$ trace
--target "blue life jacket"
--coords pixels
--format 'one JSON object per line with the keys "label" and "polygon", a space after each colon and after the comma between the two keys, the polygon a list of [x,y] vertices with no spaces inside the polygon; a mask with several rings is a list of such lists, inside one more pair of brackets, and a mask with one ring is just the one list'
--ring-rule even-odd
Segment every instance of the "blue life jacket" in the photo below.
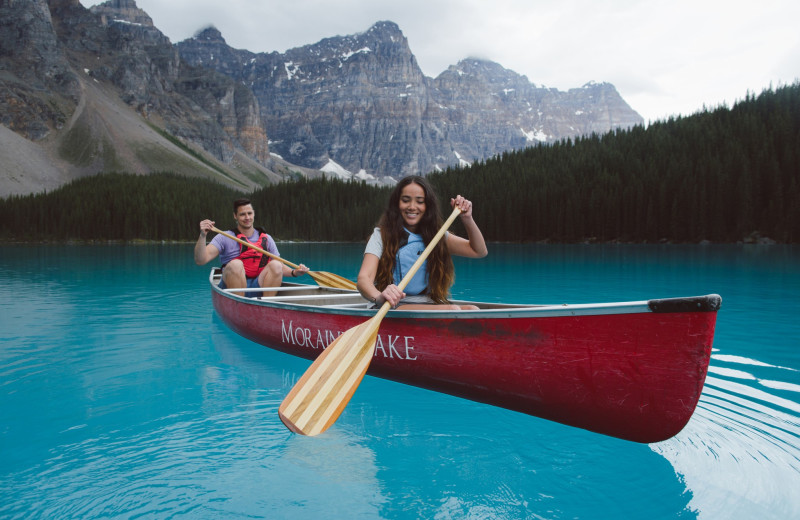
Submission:
{"label": "blue life jacket", "polygon": [[[404,227],[404,231],[408,234],[401,241],[395,260],[395,264],[393,272],[394,282],[399,283],[408,272],[425,248],[422,236],[408,231]],[[403,291],[409,295],[427,294],[428,281],[427,266],[427,259],[418,270]]]}

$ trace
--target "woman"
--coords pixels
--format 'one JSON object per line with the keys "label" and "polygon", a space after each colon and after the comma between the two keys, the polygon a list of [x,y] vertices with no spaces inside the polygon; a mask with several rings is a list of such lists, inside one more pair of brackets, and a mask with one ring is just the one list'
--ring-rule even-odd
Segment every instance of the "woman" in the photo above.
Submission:
{"label": "woman", "polygon": [[452,206],[463,210],[460,216],[469,238],[465,239],[447,232],[406,287],[404,292],[396,286],[443,224],[436,196],[428,182],[421,176],[409,176],[400,181],[391,194],[388,205],[367,245],[358,278],[357,285],[360,293],[379,307],[388,301],[394,308],[406,310],[456,310],[478,309],[474,306],[459,306],[448,303],[449,291],[454,281],[454,269],[451,255],[479,258],[488,254],[484,239],[472,216],[472,203],[459,195],[450,201]]}

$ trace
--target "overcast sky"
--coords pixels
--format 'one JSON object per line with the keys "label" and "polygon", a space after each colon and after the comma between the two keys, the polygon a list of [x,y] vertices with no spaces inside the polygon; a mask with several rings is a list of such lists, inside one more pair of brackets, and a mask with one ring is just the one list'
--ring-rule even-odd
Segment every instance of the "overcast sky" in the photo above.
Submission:
{"label": "overcast sky", "polygon": [[[425,75],[433,77],[466,57],[488,58],[540,85],[566,90],[592,81],[612,83],[627,102],[649,122],[675,115],[690,115],[706,106],[711,108],[744,98],[748,91],[755,93],[800,79],[800,1],[792,0],[565,0],[295,0],[135,0],[152,17],[154,24],[176,44],[210,24],[218,28],[230,46],[255,52],[283,51],[329,37],[364,32],[377,21],[387,20],[398,23]],[[87,7],[101,2],[94,0],[80,0]]]}

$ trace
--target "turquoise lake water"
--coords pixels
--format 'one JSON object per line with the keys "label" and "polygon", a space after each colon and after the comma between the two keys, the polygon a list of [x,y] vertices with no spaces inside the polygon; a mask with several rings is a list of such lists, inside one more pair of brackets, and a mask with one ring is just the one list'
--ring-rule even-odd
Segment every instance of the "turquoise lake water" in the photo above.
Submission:
{"label": "turquoise lake water", "polygon": [[[615,439],[521,414],[367,376],[337,423],[325,434],[311,439],[289,433],[278,419],[277,407],[310,362],[259,346],[232,333],[213,312],[206,268],[193,265],[191,244],[154,246],[0,246],[0,518],[397,519],[800,519],[800,248],[787,246],[559,245],[490,245],[490,256],[481,260],[456,259],[456,298],[519,303],[577,303],[622,301],[719,293],[722,297],[710,370],[697,411],[685,429],[667,442],[645,445]],[[284,258],[355,279],[363,244],[278,244]]]}

